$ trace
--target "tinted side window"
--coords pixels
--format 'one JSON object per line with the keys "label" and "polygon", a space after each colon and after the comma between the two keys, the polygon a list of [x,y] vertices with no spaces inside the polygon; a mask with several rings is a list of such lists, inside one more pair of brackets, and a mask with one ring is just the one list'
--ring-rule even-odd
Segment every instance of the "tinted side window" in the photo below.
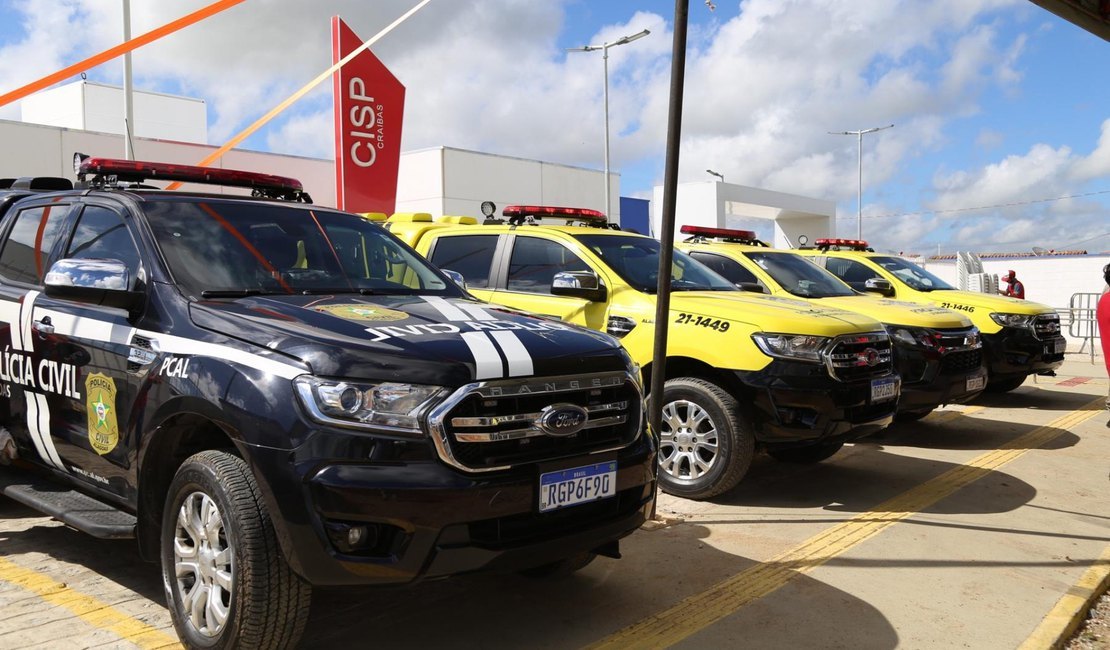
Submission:
{"label": "tinted side window", "polygon": [[485,288],[489,286],[489,276],[497,241],[497,235],[469,235],[463,236],[440,237],[435,243],[430,261],[441,269],[456,271],[463,275],[469,287],[476,288]]}
{"label": "tinted side window", "polygon": [[880,277],[879,274],[863,264],[856,261],[842,258],[828,257],[826,264],[826,269],[830,272],[837,276],[854,288],[859,289],[864,289],[863,285],[868,279]]}
{"label": "tinted side window", "polygon": [[558,243],[538,238],[518,236],[515,241],[508,274],[507,285],[508,290],[525,292],[550,294],[552,281],[555,274],[564,271],[587,271],[592,270],[580,258],[564,246]]}
{"label": "tinted side window", "polygon": [[0,274],[14,281],[36,284],[41,282],[50,253],[60,233],[69,205],[52,205],[25,209],[18,214],[9,236],[0,255]]}
{"label": "tinted side window", "polygon": [[78,220],[74,234],[66,253],[65,257],[80,259],[115,259],[121,261],[127,266],[132,282],[138,277],[140,265],[140,256],[132,238],[121,216],[112,210],[97,206],[86,206]]}
{"label": "tinted side window", "polygon": [[737,262],[724,256],[700,252],[694,252],[690,255],[696,260],[704,264],[734,284],[744,282],[761,284],[756,276],[750,271]]}

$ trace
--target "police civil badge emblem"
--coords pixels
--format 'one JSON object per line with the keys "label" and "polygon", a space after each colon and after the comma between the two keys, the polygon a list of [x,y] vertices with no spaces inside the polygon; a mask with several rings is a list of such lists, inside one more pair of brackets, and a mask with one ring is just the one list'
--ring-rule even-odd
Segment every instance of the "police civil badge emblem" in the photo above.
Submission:
{"label": "police civil badge emblem", "polygon": [[317,311],[349,320],[367,322],[396,321],[408,318],[407,314],[403,312],[367,304],[356,303],[352,304],[343,304],[321,305],[313,307]]}
{"label": "police civil badge emblem", "polygon": [[114,379],[101,373],[92,373],[85,380],[89,440],[92,447],[99,455],[108,454],[118,445],[119,435],[116,411],[116,387]]}

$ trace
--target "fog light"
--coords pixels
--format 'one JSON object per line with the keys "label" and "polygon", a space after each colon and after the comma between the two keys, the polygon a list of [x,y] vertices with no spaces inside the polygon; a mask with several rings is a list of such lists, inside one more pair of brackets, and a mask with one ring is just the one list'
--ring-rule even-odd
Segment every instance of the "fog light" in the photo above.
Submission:
{"label": "fog light", "polygon": [[326,531],[333,545],[339,552],[347,554],[356,554],[365,552],[371,549],[379,542],[379,527],[374,524],[365,524],[334,521],[329,521],[325,523]]}
{"label": "fog light", "polygon": [[366,535],[366,530],[364,526],[353,526],[348,530],[347,537],[347,543],[351,548],[358,547]]}

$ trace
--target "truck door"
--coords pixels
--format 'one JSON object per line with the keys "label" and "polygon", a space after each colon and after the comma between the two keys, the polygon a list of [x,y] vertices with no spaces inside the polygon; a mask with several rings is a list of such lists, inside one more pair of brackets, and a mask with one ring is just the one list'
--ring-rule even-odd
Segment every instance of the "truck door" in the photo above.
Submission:
{"label": "truck door", "polygon": [[52,259],[71,206],[67,204],[50,203],[24,206],[10,219],[0,256],[0,393],[0,413],[7,422],[20,458],[59,471],[68,472],[49,434],[49,414],[46,397],[39,385],[37,374],[40,357],[39,333],[32,313],[36,297],[40,295],[42,279]]}
{"label": "truck door", "polygon": [[[60,459],[74,471],[77,479],[130,500],[135,486],[133,470],[140,424],[131,417],[143,376],[157,368],[129,361],[134,327],[127,310],[41,296],[35,299],[33,318],[37,325],[35,346],[41,358],[40,379],[44,391],[50,434]],[[74,216],[74,227],[65,239],[59,258],[78,259],[113,259],[125,263],[131,290],[143,286],[141,258],[122,210],[107,206],[86,204]]]}
{"label": "truck door", "polygon": [[551,288],[553,277],[557,272],[587,271],[597,273],[604,284],[606,276],[561,242],[534,236],[517,234],[510,237],[509,243],[508,266],[503,284],[499,285],[490,301],[543,315],[549,316],[605,332],[608,302],[593,302],[582,298],[552,295]]}

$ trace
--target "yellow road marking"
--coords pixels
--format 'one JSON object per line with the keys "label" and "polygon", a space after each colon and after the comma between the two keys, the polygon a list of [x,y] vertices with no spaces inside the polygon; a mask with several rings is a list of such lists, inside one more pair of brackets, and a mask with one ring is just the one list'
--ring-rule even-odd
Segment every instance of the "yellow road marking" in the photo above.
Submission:
{"label": "yellow road marking", "polygon": [[1020,646],[1019,650],[1036,650],[1046,648],[1059,648],[1078,629],[1092,603],[1110,584],[1110,546],[1107,547],[1098,560],[1087,570],[1076,584],[1061,598],[1028,639]]}
{"label": "yellow road marking", "polygon": [[936,412],[930,415],[927,419],[932,423],[937,423],[973,414],[985,409],[987,407],[974,405],[965,407],[960,410],[955,410]]}
{"label": "yellow road marking", "polygon": [[74,590],[40,573],[23,567],[5,558],[0,557],[0,580],[22,588],[35,594],[50,604],[67,609],[87,623],[97,628],[111,631],[124,640],[144,649],[167,648],[181,648],[176,638],[134,618],[110,605]]}
{"label": "yellow road marking", "polygon": [[667,648],[706,628],[750,603],[775,591],[795,578],[808,573],[902,520],[909,517],[1059,436],[1065,431],[1101,413],[1097,410],[1088,410],[1106,399],[1102,396],[1079,410],[1068,413],[958,467],[952,469],[836,526],[831,527],[790,550],[733,576],[702,592],[689,597],[668,609],[648,617],[587,647],[592,650],[638,648],[646,649]]}

